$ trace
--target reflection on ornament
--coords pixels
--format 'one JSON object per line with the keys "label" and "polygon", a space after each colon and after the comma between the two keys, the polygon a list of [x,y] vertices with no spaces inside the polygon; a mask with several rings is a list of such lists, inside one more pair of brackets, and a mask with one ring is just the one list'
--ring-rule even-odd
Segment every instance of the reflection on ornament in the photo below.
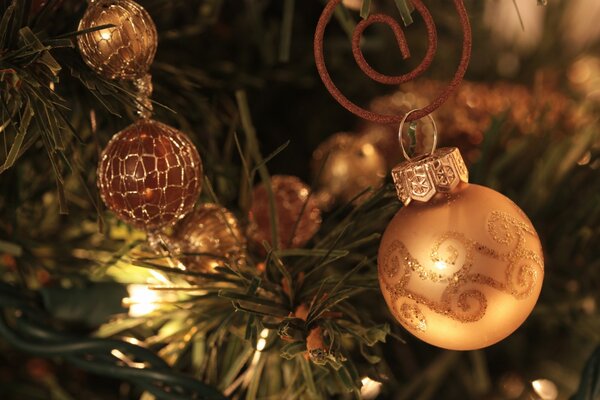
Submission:
{"label": "reflection on ornament", "polygon": [[[365,140],[346,133],[337,133],[324,142],[314,151],[311,165],[314,177],[318,179],[319,189],[335,200],[349,202],[366,189],[370,187],[376,189],[382,185],[386,171],[385,160],[374,145]],[[360,198],[365,199],[366,195]]]}
{"label": "reflection on ornament", "polygon": [[201,189],[202,179],[202,164],[196,148],[182,132],[159,122],[147,119],[138,121],[115,135],[109,142],[101,156],[98,168],[98,187],[103,201],[120,219],[141,229],[155,230],[174,223],[191,211]]}
{"label": "reflection on ornament", "polygon": [[154,58],[157,47],[157,31],[152,19],[145,9],[132,0],[96,0],[90,4],[83,16],[78,29],[83,30],[89,29],[104,25],[114,25],[114,27],[98,30],[77,36],[82,57],[88,66],[98,73],[110,79],[127,79],[140,78],[146,74]]}
{"label": "reflection on ornament", "polygon": [[[245,251],[245,239],[242,233],[238,222],[234,215],[226,209],[215,204],[205,203],[198,207],[175,225],[169,241],[176,253],[182,254],[179,258],[188,270],[196,272],[212,272],[216,266],[222,266],[226,263],[238,266],[243,263]],[[188,253],[187,255],[181,253]]]}
{"label": "reflection on ornament", "polygon": [[519,327],[531,312],[540,293],[544,272],[541,245],[535,230],[526,216],[512,201],[491,189],[467,183],[462,161],[455,163],[456,149],[439,149],[431,157],[399,167],[394,175],[399,197],[407,206],[401,208],[388,226],[381,241],[378,257],[380,287],[392,314],[406,329],[425,342],[448,349],[469,350],[485,347],[500,341]]}
{"label": "reflection on ornament", "polygon": [[[271,181],[278,221],[278,234],[281,248],[302,247],[318,230],[321,223],[321,214],[314,197],[310,196],[310,188],[297,177],[283,175],[276,175],[271,177]],[[264,185],[260,184],[253,189],[252,203],[249,214],[250,224],[249,230],[250,238],[261,248],[263,241],[272,242],[270,224],[268,195]]]}

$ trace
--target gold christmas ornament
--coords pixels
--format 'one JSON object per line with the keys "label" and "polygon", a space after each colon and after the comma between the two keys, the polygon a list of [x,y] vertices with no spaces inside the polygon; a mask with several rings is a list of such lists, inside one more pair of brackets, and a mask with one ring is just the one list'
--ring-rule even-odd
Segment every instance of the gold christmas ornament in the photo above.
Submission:
{"label": "gold christmas ornament", "polygon": [[212,272],[216,266],[221,266],[225,263],[239,265],[243,263],[245,256],[246,243],[238,221],[232,213],[223,207],[213,204],[205,203],[198,207],[175,225],[173,232],[168,239],[174,251],[178,253],[190,253],[178,257],[188,270],[195,272]]}
{"label": "gold christmas ornament", "polygon": [[[553,85],[540,75],[536,81],[540,84],[532,88],[503,82],[491,84],[465,81],[448,99],[445,104],[433,113],[440,131],[444,132],[442,145],[459,147],[466,159],[471,161],[477,159],[480,153],[480,144],[486,131],[490,128],[492,121],[495,117],[503,117],[507,122],[507,126],[522,134],[534,134],[550,127],[559,134],[567,134],[584,126],[588,118],[581,112],[581,107],[560,92],[552,88]],[[444,87],[444,83],[432,80],[420,80],[418,84],[411,82],[404,84],[400,90],[390,95],[373,100],[370,107],[372,111],[383,114],[396,115],[403,115],[411,108],[421,108],[428,104]],[[401,160],[401,154],[397,145],[397,127],[369,123],[360,128],[360,135],[375,145],[385,157],[389,170]],[[580,80],[585,75],[579,75]]]}
{"label": "gold christmas ornament", "polygon": [[[271,181],[278,221],[278,232],[280,248],[300,247],[309,241],[319,229],[321,224],[321,213],[313,196],[309,196],[311,188],[296,177],[284,175],[275,175],[271,177]],[[254,187],[249,217],[250,222],[249,233],[251,240],[261,248],[263,241],[272,243],[268,195],[265,185],[261,184]]]}
{"label": "gold christmas ornament", "polygon": [[394,168],[393,175],[399,198],[406,206],[399,210],[386,229],[381,242],[378,255],[379,280],[383,295],[394,317],[410,332],[425,342],[443,348],[457,350],[473,350],[491,345],[507,337],[523,323],[535,305],[540,293],[544,274],[543,255],[538,235],[526,215],[509,199],[497,192],[485,187],[467,183],[468,174],[457,148],[442,148],[430,155],[405,162]]}
{"label": "gold christmas ornament", "polygon": [[568,79],[571,88],[587,99],[596,102],[600,102],[600,59],[599,57],[587,55],[576,60],[568,69]]}
{"label": "gold christmas ornament", "polygon": [[139,228],[153,231],[175,223],[192,210],[201,190],[202,180],[202,166],[199,154],[191,141],[181,132],[174,128],[153,120],[142,119],[119,132],[111,139],[101,155],[98,168],[98,187],[102,200],[120,219]]}
{"label": "gold christmas ornament", "polygon": [[346,8],[357,11],[361,9],[363,1],[364,0],[342,0],[342,3]]}
{"label": "gold christmas ornament", "polygon": [[133,79],[142,77],[147,73],[153,61],[157,47],[157,33],[155,25],[152,19],[145,9],[135,2],[130,0],[95,0],[89,5],[80,22],[78,29],[84,30],[104,25],[113,25],[115,26],[83,34],[78,36],[78,42],[81,54],[86,64],[98,73],[110,79]]}
{"label": "gold christmas ornament", "polygon": [[313,176],[318,179],[319,190],[326,196],[342,202],[349,202],[368,187],[377,188],[381,186],[385,177],[386,169],[385,159],[372,143],[347,133],[337,133],[324,142],[314,151],[311,164]]}

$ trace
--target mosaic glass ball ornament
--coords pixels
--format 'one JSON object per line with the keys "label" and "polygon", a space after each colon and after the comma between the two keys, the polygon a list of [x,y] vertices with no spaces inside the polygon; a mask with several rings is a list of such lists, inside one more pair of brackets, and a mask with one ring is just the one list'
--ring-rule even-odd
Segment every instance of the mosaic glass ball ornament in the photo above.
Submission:
{"label": "mosaic glass ball ornament", "polygon": [[408,331],[423,341],[442,348],[457,350],[472,350],[489,346],[507,337],[521,325],[532,311],[540,294],[544,274],[543,253],[538,235],[524,212],[508,198],[490,188],[468,183],[468,172],[457,148],[441,148],[431,155],[399,164],[392,171],[398,194],[405,206],[398,211],[386,229],[381,241],[378,256],[378,268],[381,291],[392,314]]}
{"label": "mosaic glass ball ornament", "polygon": [[98,184],[100,195],[106,206],[122,220],[136,227],[150,231],[156,230],[176,222],[193,209],[194,204],[200,193],[202,181],[202,166],[200,156],[189,138],[176,129],[156,121],[148,119],[142,119],[119,132],[111,139],[101,155],[98,170]]}
{"label": "mosaic glass ball ornament", "polygon": [[[370,187],[375,189],[379,188],[385,179],[386,169],[386,161],[373,144],[356,136],[346,133],[337,133],[324,142],[314,151],[311,165],[313,174],[318,181],[319,189],[338,201],[349,202],[366,189]],[[361,196],[362,200],[368,196]]]}
{"label": "mosaic glass ball ornament", "polygon": [[238,221],[232,213],[225,208],[215,204],[206,203],[201,205],[187,215],[174,226],[173,232],[169,239],[177,253],[188,253],[179,257],[180,261],[185,265],[186,269],[195,272],[212,272],[215,267],[224,265],[226,263],[240,265],[244,261],[246,245],[245,239]]}
{"label": "mosaic glass ball ornament", "polygon": [[91,2],[80,22],[78,30],[83,30],[105,25],[115,25],[112,27],[98,30],[80,35],[77,38],[81,54],[86,64],[96,72],[109,79],[132,79],[139,78],[146,74],[152,64],[157,48],[157,33],[155,25],[152,19],[145,9],[135,2],[130,0],[96,0]]}
{"label": "mosaic glass ball ornament", "polygon": [[[321,213],[313,196],[309,197],[310,187],[296,177],[284,175],[275,175],[270,178],[278,220],[278,232],[280,248],[300,247],[307,243],[319,229],[321,224]],[[251,240],[261,248],[263,241],[272,243],[268,195],[266,188],[263,184],[259,184],[253,189],[252,203],[249,214],[250,225],[249,233]]]}

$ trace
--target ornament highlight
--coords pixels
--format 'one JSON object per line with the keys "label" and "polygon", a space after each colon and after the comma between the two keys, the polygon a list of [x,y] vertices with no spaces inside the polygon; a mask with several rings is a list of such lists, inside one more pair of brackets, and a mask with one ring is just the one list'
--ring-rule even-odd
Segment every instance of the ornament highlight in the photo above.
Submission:
{"label": "ornament highlight", "polygon": [[[309,196],[311,188],[296,177],[284,175],[275,175],[271,177],[271,181],[278,221],[278,232],[280,248],[300,247],[307,243],[319,229],[321,224],[321,213],[313,196]],[[261,247],[264,240],[272,243],[270,224],[268,194],[264,185],[260,184],[254,188],[249,216],[250,222],[249,235],[253,242]]]}
{"label": "ornament highlight", "polygon": [[98,170],[98,184],[100,195],[106,206],[122,220],[138,228],[152,231],[173,224],[190,212],[201,190],[202,180],[202,164],[196,148],[184,134],[176,129],[156,121],[148,119],[142,119],[119,132],[111,139],[101,155]]}
{"label": "ornament highlight", "polygon": [[[323,196],[339,201],[349,202],[365,189],[369,187],[376,189],[380,187],[385,177],[386,169],[386,163],[384,158],[373,144],[365,140],[347,133],[339,133],[334,135],[317,147],[313,154],[311,166],[314,177],[318,179],[318,184]],[[357,200],[365,199],[366,195]]]}
{"label": "ornament highlight", "polygon": [[427,156],[400,164],[392,171],[399,198],[406,206],[399,210],[385,230],[378,253],[378,265],[380,286],[387,304],[395,318],[410,332],[421,340],[439,347],[455,350],[472,350],[489,346],[507,337],[523,323],[534,307],[540,294],[544,272],[543,253],[537,233],[526,215],[509,199],[497,192],[485,187],[467,183],[467,172],[457,148],[442,148]]}
{"label": "ornament highlight", "polygon": [[195,272],[212,272],[215,267],[227,263],[239,265],[244,262],[246,243],[238,221],[232,213],[223,207],[215,204],[206,203],[201,205],[178,222],[168,240],[173,249],[178,253],[198,253],[198,255],[182,255],[178,258],[185,265],[187,270]]}
{"label": "ornament highlight", "polygon": [[81,54],[86,64],[96,72],[110,79],[133,79],[142,77],[147,73],[153,61],[157,48],[157,32],[153,20],[144,8],[132,0],[97,0],[91,2],[80,22],[78,30],[84,30],[110,24],[115,26],[79,35],[77,38]]}

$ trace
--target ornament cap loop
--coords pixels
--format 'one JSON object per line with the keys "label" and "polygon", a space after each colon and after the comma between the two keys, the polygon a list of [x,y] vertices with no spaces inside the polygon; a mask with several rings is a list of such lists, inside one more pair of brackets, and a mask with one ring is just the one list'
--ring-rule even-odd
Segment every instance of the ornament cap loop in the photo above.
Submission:
{"label": "ornament cap loop", "polygon": [[[411,158],[406,151],[403,140],[403,131],[404,125],[411,114],[422,110],[418,109],[412,109],[406,113],[400,122],[399,127],[398,134],[398,138],[403,155],[406,160],[411,160],[415,158],[413,157]],[[434,119],[431,114],[427,114],[427,116],[431,122],[433,129],[433,139],[432,146],[431,150],[428,155],[430,156],[434,154],[436,150],[437,146],[437,137],[438,135],[437,126]]]}
{"label": "ornament cap loop", "polygon": [[468,183],[468,171],[458,148],[454,147],[436,149],[432,154],[418,157],[414,159],[410,159],[399,164],[392,169],[392,175],[398,197],[406,207],[413,200],[421,202],[428,202],[436,193],[446,193],[451,191],[458,186],[460,182]]}

